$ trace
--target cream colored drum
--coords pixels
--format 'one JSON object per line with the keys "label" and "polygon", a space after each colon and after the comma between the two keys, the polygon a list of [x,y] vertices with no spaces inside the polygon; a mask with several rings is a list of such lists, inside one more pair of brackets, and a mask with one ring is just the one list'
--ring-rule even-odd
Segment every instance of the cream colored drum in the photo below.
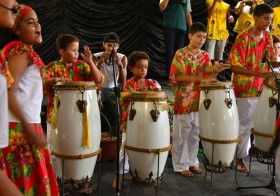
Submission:
{"label": "cream colored drum", "polygon": [[208,158],[209,162],[215,165],[221,164],[229,167],[234,158],[236,147],[239,140],[238,133],[239,135],[239,122],[238,113],[235,96],[232,86],[230,82],[217,82],[213,83],[206,83],[201,85],[200,98],[199,116],[200,136],[206,157]]}
{"label": "cream colored drum", "polygon": [[133,178],[143,183],[151,181],[160,181],[166,162],[170,148],[170,128],[168,114],[168,106],[165,92],[161,91],[155,92],[136,92],[132,93],[128,119],[127,124],[127,128],[125,148],[128,154],[131,174]]}
{"label": "cream colored drum", "polygon": [[276,120],[276,105],[278,96],[277,89],[274,79],[275,78],[267,78],[264,82],[264,88],[260,96],[255,112],[253,119],[254,130],[251,131],[254,135],[255,142],[255,146],[260,150],[265,152],[268,151],[269,147],[271,143],[275,126]]}
{"label": "cream colored drum", "polygon": [[62,82],[55,85],[55,94],[54,105],[58,105],[54,109],[54,113],[57,114],[56,129],[51,133],[51,137],[53,144],[53,153],[56,157],[58,168],[60,172],[58,176],[66,180],[72,179],[76,181],[85,180],[88,176],[89,180],[93,174],[97,158],[97,156],[100,152],[101,128],[100,119],[100,115],[97,102],[96,87],[93,82],[72,82],[66,83]]}

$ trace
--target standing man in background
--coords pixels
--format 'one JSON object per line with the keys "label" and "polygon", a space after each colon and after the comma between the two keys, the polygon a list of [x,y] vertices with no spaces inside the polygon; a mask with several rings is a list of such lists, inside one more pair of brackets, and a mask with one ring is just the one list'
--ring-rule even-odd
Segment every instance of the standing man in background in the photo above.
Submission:
{"label": "standing man in background", "polygon": [[164,39],[166,51],[165,60],[165,66],[167,77],[169,74],[170,68],[172,60],[176,51],[179,49],[184,47],[186,39],[187,31],[187,26],[191,26],[192,24],[192,18],[190,12],[192,11],[191,8],[191,0],[160,0],[159,7],[160,9],[163,13]]}

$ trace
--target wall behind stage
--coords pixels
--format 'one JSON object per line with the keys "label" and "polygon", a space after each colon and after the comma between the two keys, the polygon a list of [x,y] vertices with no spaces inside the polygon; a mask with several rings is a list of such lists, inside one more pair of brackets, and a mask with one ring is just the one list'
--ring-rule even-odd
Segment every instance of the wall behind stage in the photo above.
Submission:
{"label": "wall behind stage", "polygon": [[[19,0],[18,2],[32,6],[37,14],[42,27],[43,43],[34,49],[40,54],[45,64],[60,58],[55,48],[55,40],[58,35],[62,33],[70,33],[80,38],[80,45],[81,53],[83,44],[88,44],[93,52],[103,51],[102,44],[104,34],[112,31],[117,33],[121,40],[119,52],[129,55],[132,51],[137,50],[145,51],[150,55],[151,61],[147,77],[160,81],[166,80],[167,77],[164,70],[164,58],[165,52],[164,45],[164,41],[162,29],[162,14],[158,9],[159,0]],[[206,24],[206,7],[205,0],[191,0],[193,21]],[[279,5],[279,0],[266,0],[265,2],[273,6]],[[238,0],[224,0],[231,5],[232,12]],[[226,54],[230,50],[231,42],[226,46]],[[228,30],[232,31],[233,25],[230,25]]]}

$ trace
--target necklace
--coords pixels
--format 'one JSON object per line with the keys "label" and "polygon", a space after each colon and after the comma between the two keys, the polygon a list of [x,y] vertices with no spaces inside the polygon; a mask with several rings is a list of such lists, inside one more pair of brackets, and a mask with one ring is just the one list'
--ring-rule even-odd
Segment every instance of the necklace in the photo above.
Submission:
{"label": "necklace", "polygon": [[200,52],[200,49],[197,49],[199,50],[195,53],[194,54],[193,50],[191,50],[187,45],[187,48],[192,54],[196,59],[197,54],[201,53]]}

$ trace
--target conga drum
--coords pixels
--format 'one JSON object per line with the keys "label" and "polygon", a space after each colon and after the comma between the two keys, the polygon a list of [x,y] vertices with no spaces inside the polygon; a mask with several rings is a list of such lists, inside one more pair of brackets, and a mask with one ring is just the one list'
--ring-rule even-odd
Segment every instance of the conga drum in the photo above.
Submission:
{"label": "conga drum", "polygon": [[97,158],[97,156],[100,152],[101,131],[100,116],[97,100],[96,87],[94,82],[60,82],[55,85],[55,104],[57,101],[57,106],[54,110],[57,116],[56,127],[51,133],[51,137],[53,144],[53,153],[56,157],[59,172],[58,177],[61,177],[65,180],[71,180],[80,181],[87,178],[90,179],[93,174]]}
{"label": "conga drum", "polygon": [[274,78],[266,78],[264,81],[264,87],[259,99],[253,118],[253,124],[254,128],[252,131],[253,135],[254,133],[255,144],[256,148],[264,152],[267,152],[270,146],[273,135],[274,130],[276,121],[276,106],[278,95],[278,91],[275,83]]}
{"label": "conga drum", "polygon": [[230,82],[215,82],[211,83],[205,83],[200,86],[201,89],[200,94],[199,116],[200,138],[204,149],[205,155],[211,164],[215,165],[219,165],[230,166],[234,158],[235,153],[237,144],[239,141],[239,122],[238,113],[235,96],[232,86]]}
{"label": "conga drum", "polygon": [[133,178],[142,183],[149,183],[161,180],[161,177],[164,170],[170,148],[170,127],[168,115],[168,107],[166,95],[164,91],[155,91],[151,92],[133,92],[131,96],[131,100],[129,108],[129,116],[127,122],[127,128],[125,148],[128,155],[130,166],[130,172]]}

